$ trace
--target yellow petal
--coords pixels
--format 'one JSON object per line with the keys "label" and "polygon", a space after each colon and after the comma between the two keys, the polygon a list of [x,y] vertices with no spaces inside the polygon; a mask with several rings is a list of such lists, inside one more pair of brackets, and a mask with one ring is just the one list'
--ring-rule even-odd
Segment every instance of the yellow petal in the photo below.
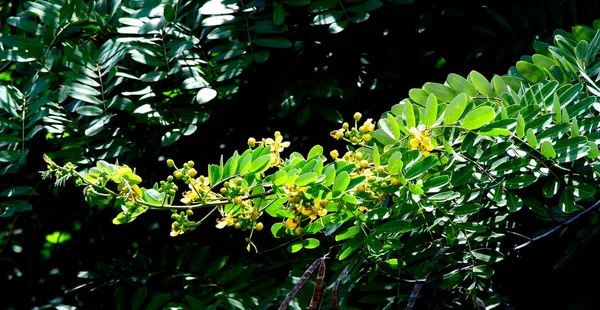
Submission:
{"label": "yellow petal", "polygon": [[219,221],[216,225],[217,228],[221,229],[227,226],[227,222],[225,221]]}

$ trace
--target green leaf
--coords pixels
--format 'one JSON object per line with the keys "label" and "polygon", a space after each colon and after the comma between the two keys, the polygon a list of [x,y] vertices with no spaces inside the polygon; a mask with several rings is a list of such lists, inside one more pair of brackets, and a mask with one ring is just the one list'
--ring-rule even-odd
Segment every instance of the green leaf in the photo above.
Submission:
{"label": "green leaf", "polygon": [[[436,96],[432,93],[428,97],[425,110],[424,125],[425,123],[426,127],[430,127],[434,125],[434,124],[437,119],[438,104]],[[398,130],[398,134],[396,138],[397,139],[399,139],[400,134]],[[396,132],[394,132],[395,137],[396,136]],[[388,116],[390,115],[389,113]]]}
{"label": "green leaf", "polygon": [[161,141],[161,145],[164,146],[168,146],[176,142],[181,136],[181,134],[178,129],[173,129],[169,131],[168,131],[162,136]]}
{"label": "green leaf", "polygon": [[405,220],[394,220],[378,226],[374,228],[374,231],[378,233],[403,233],[408,232],[418,227],[414,225],[409,221]]}
{"label": "green leaf", "polygon": [[279,186],[286,183],[287,178],[287,174],[285,171],[281,170],[279,170],[272,176],[271,181],[274,185]]}
{"label": "green leaf", "polygon": [[214,99],[217,95],[217,91],[213,89],[208,87],[203,87],[205,88],[200,89],[196,95],[196,101],[200,104],[204,104]]}
{"label": "green leaf", "polygon": [[[389,126],[391,127],[391,133],[393,136],[395,140],[399,140],[401,136],[400,135],[400,128],[397,121],[396,120],[391,113],[387,113],[387,120],[389,121]],[[383,131],[390,130],[384,126],[388,124],[388,123],[384,122],[380,122],[381,128],[385,130]]]}
{"label": "green leaf", "polygon": [[171,22],[175,21],[176,15],[176,13],[172,5],[168,3],[164,5],[164,17],[167,21]]}
{"label": "green leaf", "polygon": [[408,168],[405,174],[405,179],[410,180],[416,178],[426,172],[431,168],[437,164],[437,160],[438,159],[433,156],[426,156],[428,157],[424,157],[420,160]]}
{"label": "green leaf", "polygon": [[517,122],[516,133],[517,137],[521,139],[524,137],[525,133],[525,121],[521,114],[519,114],[517,118]]}
{"label": "green leaf", "polygon": [[221,181],[221,170],[220,166],[212,164],[208,166],[210,167],[209,168],[208,171],[209,183],[211,187],[215,185]]}
{"label": "green leaf", "polygon": [[269,154],[260,156],[259,157],[252,161],[251,167],[249,171],[251,173],[260,173],[264,171],[269,168],[271,162],[271,158]]}
{"label": "green leaf", "polygon": [[3,217],[9,217],[13,215],[15,213],[27,211],[32,210],[32,206],[28,202],[21,200],[9,200],[0,204],[0,210],[4,210],[4,213],[0,216]]}
{"label": "green leaf", "polygon": [[324,154],[323,153],[323,147],[319,145],[316,145],[312,147],[307,156],[307,159],[311,159],[311,158],[316,156]]}
{"label": "green leaf", "polygon": [[32,187],[28,186],[14,186],[16,187],[11,187],[0,192],[0,197],[11,197],[21,195],[28,195],[26,196],[33,195],[38,195],[37,193]]}
{"label": "green leaf", "polygon": [[560,209],[565,213],[571,213],[575,210],[575,205],[573,195],[569,190],[565,188],[561,191],[558,204]]}
{"label": "green leaf", "polygon": [[345,191],[348,186],[350,182],[350,178],[347,172],[343,171],[337,175],[334,182],[333,187],[333,197],[336,198],[340,196]]}
{"label": "green leaf", "polygon": [[496,96],[501,97],[502,94],[508,92],[508,88],[502,77],[498,76],[499,75],[494,75],[493,79],[492,77],[492,82]]}
{"label": "green leaf", "polygon": [[[374,144],[373,147],[373,159],[374,167],[376,168],[380,166],[380,155],[377,144]],[[597,147],[596,149],[598,149]]]}
{"label": "green leaf", "polygon": [[273,15],[273,22],[277,25],[282,25],[284,21],[287,14],[285,11],[285,10],[281,4],[276,2],[272,5],[274,6]]}
{"label": "green leaf", "polygon": [[495,117],[495,113],[494,109],[488,106],[481,106],[469,112],[464,118],[461,123],[464,128],[471,130],[479,128],[487,124],[492,121]]}
{"label": "green leaf", "polygon": [[526,134],[527,143],[533,148],[537,148],[538,144],[537,138],[536,137],[532,129],[533,128],[528,128]]}
{"label": "green leaf", "polygon": [[409,90],[409,97],[418,104],[425,107],[429,94],[428,92],[422,89],[418,88],[414,88]]}
{"label": "green leaf", "polygon": [[252,43],[259,46],[274,48],[288,48],[292,47],[292,43],[287,39],[282,37],[275,37],[273,38],[256,38],[252,40]]}
{"label": "green leaf", "polygon": [[519,73],[528,80],[534,83],[538,83],[539,82],[545,78],[545,75],[543,71],[538,67],[534,64],[524,61],[518,61],[516,64],[516,68]]}
{"label": "green leaf", "polygon": [[514,212],[518,211],[522,208],[523,204],[523,202],[520,197],[517,196],[512,193],[509,193],[507,197],[507,207],[510,212]]}
{"label": "green leaf", "polygon": [[134,310],[141,309],[147,297],[148,293],[147,286],[143,285],[137,289],[132,298],[131,303],[131,309]]}
{"label": "green leaf", "polygon": [[307,249],[312,249],[316,248],[320,245],[320,241],[317,239],[311,238],[307,238],[302,241],[302,243],[303,247]]}
{"label": "green leaf", "polygon": [[329,31],[331,34],[335,34],[339,33],[345,29],[348,26],[349,22],[348,20],[340,20],[342,21],[337,21],[329,25]]}
{"label": "green leaf", "polygon": [[271,226],[271,232],[274,237],[277,238],[283,237],[285,234],[285,225],[281,223],[276,223]]}
{"label": "green leaf", "polygon": [[476,71],[471,71],[469,75],[469,78],[479,93],[483,94],[481,95],[492,97],[494,94],[493,90],[489,82],[483,75]]}
{"label": "green leaf", "polygon": [[154,294],[151,299],[146,308],[146,310],[156,310],[162,307],[166,302],[170,300],[170,294],[160,293],[158,294]]}
{"label": "green leaf", "polygon": [[288,252],[293,253],[295,253],[299,251],[303,248],[303,244],[302,241],[298,241],[291,243],[287,248]]}
{"label": "green leaf", "polygon": [[96,116],[101,115],[104,113],[102,109],[95,106],[91,106],[87,105],[89,106],[81,106],[78,108],[77,108],[76,112],[84,116]]}
{"label": "green leaf", "polygon": [[488,264],[494,264],[504,259],[503,255],[499,252],[489,249],[479,249],[471,251],[471,254],[475,260],[481,261]]}
{"label": "green leaf", "polygon": [[15,47],[24,50],[34,51],[35,50],[41,50],[46,46],[38,40],[18,35],[6,35],[0,37],[0,43],[9,46]]}
{"label": "green leaf", "polygon": [[365,13],[373,11],[383,6],[383,3],[379,0],[368,0],[366,1],[361,3],[357,5],[351,6],[346,9],[347,12],[360,13]]}
{"label": "green leaf", "polygon": [[455,214],[456,215],[466,215],[476,213],[480,210],[482,206],[479,204],[471,203],[473,204],[467,204],[461,205],[452,209],[451,212]]}
{"label": "green leaf", "polygon": [[463,93],[468,96],[473,97],[477,96],[477,91],[473,85],[473,84],[463,77],[457,74],[452,73],[448,75],[447,80],[448,84],[456,91],[460,94]]}
{"label": "green leaf", "polygon": [[299,176],[295,181],[295,185],[298,186],[305,186],[309,184],[314,183],[317,179],[317,174],[313,172],[309,172]]}
{"label": "green leaf", "polygon": [[362,231],[362,229],[358,226],[353,226],[346,229],[335,236],[335,240],[338,241],[340,241],[348,239],[356,235]]}
{"label": "green leaf", "polygon": [[459,120],[463,113],[467,105],[467,98],[465,94],[461,93],[452,100],[444,112],[444,124],[448,125],[453,124]]}
{"label": "green leaf", "polygon": [[[438,83],[434,83],[428,82],[424,84],[423,89],[431,94],[431,93],[435,95],[437,99],[438,99],[444,102],[451,102],[458,94],[451,88],[445,85]],[[430,96],[428,99],[429,100]]]}
{"label": "green leaf", "polygon": [[319,14],[314,17],[313,22],[316,25],[328,25],[342,19],[343,15],[343,11],[337,10],[331,10],[324,13]]}
{"label": "green leaf", "polygon": [[415,116],[412,104],[410,102],[406,102],[404,111],[405,113],[405,118],[407,122],[407,127],[410,128],[414,128],[416,127],[416,123]]}
{"label": "green leaf", "polygon": [[443,202],[455,199],[461,196],[461,194],[457,192],[450,191],[448,192],[443,192],[432,195],[427,198],[430,201]]}

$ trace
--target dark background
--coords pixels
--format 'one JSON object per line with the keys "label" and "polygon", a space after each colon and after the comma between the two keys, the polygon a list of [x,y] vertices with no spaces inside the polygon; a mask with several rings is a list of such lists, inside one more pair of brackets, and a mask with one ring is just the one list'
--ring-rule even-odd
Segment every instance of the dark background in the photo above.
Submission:
{"label": "dark background", "polygon": [[[222,154],[229,156],[235,150],[244,149],[249,135],[259,139],[279,130],[293,143],[291,149],[305,154],[314,144],[324,145],[326,151],[344,146],[329,137],[328,133],[340,125],[320,116],[317,106],[335,108],[347,120],[356,110],[375,119],[391,106],[406,97],[410,88],[421,87],[426,81],[443,82],[449,73],[467,74],[474,69],[487,77],[504,73],[523,55],[533,55],[532,42],[536,40],[548,42],[556,28],[568,29],[577,24],[590,25],[599,16],[598,1],[464,1],[422,0],[412,4],[387,7],[374,12],[367,22],[350,27],[338,35],[330,35],[325,27],[309,26],[302,15],[288,17],[297,20],[298,26],[293,33],[296,48],[274,52],[266,63],[256,65],[239,77],[245,82],[240,92],[231,99],[211,102],[212,118],[192,135],[167,148],[161,148],[158,142],[162,134],[140,126],[134,129],[135,137],[131,150],[119,160],[135,167],[147,187],[170,174],[163,160],[171,157],[177,162],[193,159],[202,175],[207,164],[217,162]],[[29,168],[18,176],[37,189],[39,195],[29,199],[34,209],[11,218],[0,219],[2,245],[0,259],[1,295],[0,308],[26,309],[51,303],[78,304],[84,309],[98,308],[111,309],[116,286],[123,285],[129,299],[137,289],[130,277],[137,273],[123,266],[140,259],[142,252],[151,262],[151,269],[174,273],[186,267],[177,267],[181,260],[188,260],[202,246],[209,246],[208,262],[224,255],[244,264],[274,264],[261,275],[285,283],[289,265],[298,265],[300,269],[317,256],[309,253],[292,256],[285,253],[285,248],[256,256],[246,253],[242,234],[229,230],[217,230],[211,225],[205,225],[191,233],[175,238],[169,236],[170,222],[166,213],[150,212],[128,225],[115,226],[110,223],[117,212],[110,207],[91,207],[84,202],[82,192],[69,183],[63,188],[54,188],[51,181],[41,181],[37,172],[44,169],[40,155],[53,149],[42,140],[31,152]],[[597,297],[597,239],[593,239],[562,268],[553,272],[553,267],[565,254],[565,248],[578,239],[567,231],[562,238],[552,237],[510,256],[499,267],[494,278],[505,303],[517,309],[592,309],[600,307]],[[283,93],[291,87],[299,87],[303,80],[334,81],[343,91],[341,98],[305,99],[293,110],[282,106]],[[262,251],[286,241],[273,239],[266,229],[253,240]],[[105,275],[93,284],[68,294],[64,292],[91,280],[79,277],[84,270]],[[168,276],[159,274],[147,282],[157,292],[172,291],[165,286]],[[56,231],[68,233],[72,238],[64,243],[49,244],[45,238]],[[370,308],[356,301],[362,297],[358,291],[352,298],[355,307]],[[112,278],[102,272],[103,268],[115,271]],[[172,286],[173,290],[181,289],[181,282]],[[549,224],[542,222],[532,232]],[[367,86],[356,87],[359,79]],[[108,284],[92,290],[103,282]]]}

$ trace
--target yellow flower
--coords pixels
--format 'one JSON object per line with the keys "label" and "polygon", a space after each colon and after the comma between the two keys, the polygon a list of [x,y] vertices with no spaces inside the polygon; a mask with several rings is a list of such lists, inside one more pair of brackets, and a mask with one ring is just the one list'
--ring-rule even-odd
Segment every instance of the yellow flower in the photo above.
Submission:
{"label": "yellow flower", "polygon": [[434,147],[432,143],[432,139],[429,137],[431,133],[427,130],[421,131],[415,128],[411,128],[410,131],[415,137],[408,142],[413,150],[417,149],[421,152],[423,156],[429,156]]}
{"label": "yellow flower", "polygon": [[231,212],[227,215],[228,216],[217,221],[216,227],[220,229],[221,229],[227,226],[233,226],[237,220],[231,216]]}
{"label": "yellow flower", "polygon": [[274,152],[281,153],[285,148],[290,146],[290,142],[288,141],[283,142],[283,136],[280,134],[275,136],[275,139],[269,138],[268,137],[265,141],[265,145],[267,145],[271,147],[271,151]]}

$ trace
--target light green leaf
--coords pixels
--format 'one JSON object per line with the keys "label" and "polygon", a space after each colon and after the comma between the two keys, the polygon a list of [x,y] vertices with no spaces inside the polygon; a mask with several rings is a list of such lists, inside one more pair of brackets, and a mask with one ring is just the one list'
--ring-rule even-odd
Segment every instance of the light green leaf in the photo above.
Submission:
{"label": "light green leaf", "polygon": [[434,83],[428,82],[424,84],[423,89],[431,94],[431,93],[435,95],[437,99],[438,99],[444,102],[450,102],[458,95],[456,91],[455,91],[451,88],[445,85],[438,83]]}
{"label": "light green leaf", "polygon": [[309,172],[299,176],[295,181],[295,185],[298,186],[305,186],[309,184],[314,183],[317,179],[317,174],[313,172]]}
{"label": "light green leaf", "polygon": [[307,238],[302,241],[302,243],[303,247],[307,249],[312,249],[316,248],[320,245],[320,241],[318,239],[312,238]]}
{"label": "light green leaf", "polygon": [[457,74],[452,73],[448,75],[447,79],[447,83],[456,91],[460,94],[463,93],[468,96],[473,97],[477,95],[477,91],[473,85],[473,84],[463,77]]}
{"label": "light green leaf", "polygon": [[536,137],[532,129],[533,128],[528,128],[526,134],[527,143],[533,148],[537,148],[538,144],[537,138]]}
{"label": "light green leaf", "polygon": [[516,64],[516,68],[519,73],[528,80],[534,83],[538,83],[539,82],[545,78],[545,75],[543,71],[538,67],[534,64],[524,61],[518,61]]}
{"label": "light green leaf", "polygon": [[[433,126],[437,118],[438,104],[436,96],[432,92],[428,97],[425,110],[424,124],[428,127],[429,127]],[[398,131],[398,135],[396,139],[399,139],[399,135],[400,133]]]}
{"label": "light green leaf", "polygon": [[483,75],[476,71],[471,71],[469,75],[470,82],[474,85],[478,92],[485,96],[489,96],[490,97],[494,95],[493,89],[492,88],[489,82]]}
{"label": "light green leaf", "polygon": [[463,113],[467,105],[467,98],[465,94],[461,93],[452,100],[444,112],[444,124],[448,125],[453,124],[459,120]]}
{"label": "light green leaf", "polygon": [[464,118],[461,123],[464,128],[471,130],[479,128],[487,124],[492,121],[495,117],[495,112],[493,108],[488,106],[481,106],[469,112]]}
{"label": "light green leaf", "polygon": [[333,186],[333,194],[334,198],[338,197],[345,191],[348,186],[350,182],[350,178],[347,172],[345,171],[341,171],[336,177]]}

